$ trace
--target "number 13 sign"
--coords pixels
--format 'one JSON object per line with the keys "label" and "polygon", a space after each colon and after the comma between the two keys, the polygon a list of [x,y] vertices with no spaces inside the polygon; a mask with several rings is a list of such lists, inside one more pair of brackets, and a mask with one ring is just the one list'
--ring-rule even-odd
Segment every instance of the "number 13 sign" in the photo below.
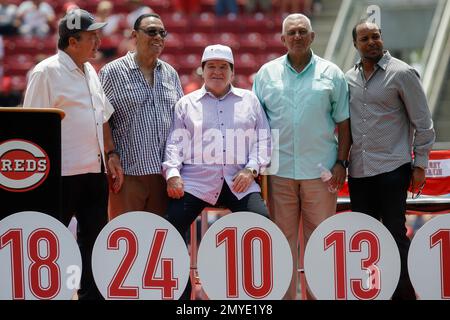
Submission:
{"label": "number 13 sign", "polygon": [[305,275],[309,286],[316,299],[356,300],[390,299],[397,285],[400,273],[400,258],[397,246],[389,231],[377,220],[367,215],[356,212],[349,212],[332,216],[321,223],[312,234],[305,249],[304,261]]}

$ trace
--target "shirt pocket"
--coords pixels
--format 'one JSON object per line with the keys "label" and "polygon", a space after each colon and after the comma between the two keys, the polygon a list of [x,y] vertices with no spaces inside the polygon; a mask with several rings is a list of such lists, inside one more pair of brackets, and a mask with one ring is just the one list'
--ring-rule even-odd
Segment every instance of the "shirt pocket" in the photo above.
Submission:
{"label": "shirt pocket", "polygon": [[291,104],[291,102],[295,95],[293,90],[285,81],[281,80],[274,80],[267,83],[265,88],[263,92],[263,97],[266,107],[272,111],[281,107],[285,107]]}
{"label": "shirt pocket", "polygon": [[321,76],[313,79],[312,81],[310,93],[306,95],[307,98],[305,102],[305,107],[319,107],[328,109],[331,104],[333,88],[333,82],[331,78],[321,75]]}

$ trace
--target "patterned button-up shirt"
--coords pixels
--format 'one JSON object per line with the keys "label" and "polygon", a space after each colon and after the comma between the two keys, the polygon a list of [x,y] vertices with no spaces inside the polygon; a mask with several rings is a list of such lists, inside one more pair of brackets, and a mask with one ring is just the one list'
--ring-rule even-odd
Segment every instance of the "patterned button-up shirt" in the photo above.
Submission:
{"label": "patterned button-up shirt", "polygon": [[164,61],[158,60],[154,73],[154,82],[153,87],[148,83],[136,62],[134,52],[129,52],[128,54],[104,66],[101,70],[99,76],[103,86],[105,93],[115,110],[110,122],[114,143],[120,154],[122,166],[126,175],[140,175],[157,174],[161,172],[161,167],[167,137],[172,121],[175,104],[183,94],[179,78],[175,69]]}
{"label": "patterned button-up shirt", "polygon": [[363,74],[361,62],[345,74],[349,84],[350,96],[350,115],[353,144],[351,149],[349,175],[356,178],[361,177],[367,177],[391,171],[408,162],[412,162],[412,151],[414,155],[414,165],[426,168],[428,161],[428,156],[435,138],[432,120],[424,92],[418,74],[412,67],[390,55],[388,51],[378,62],[372,75],[366,80]]}

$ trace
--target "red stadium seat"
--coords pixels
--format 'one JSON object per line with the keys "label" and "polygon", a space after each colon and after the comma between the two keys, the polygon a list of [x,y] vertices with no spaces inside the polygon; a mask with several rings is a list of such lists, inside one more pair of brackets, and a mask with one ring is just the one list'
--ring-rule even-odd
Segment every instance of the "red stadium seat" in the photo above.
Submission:
{"label": "red stadium seat", "polygon": [[177,12],[174,13],[161,15],[161,18],[164,24],[166,30],[170,33],[182,33],[186,32],[188,27],[189,27],[189,22],[187,18],[183,15]]}
{"label": "red stadium seat", "polygon": [[214,13],[208,12],[203,12],[199,15],[198,19],[192,20],[191,27],[191,32],[193,32],[214,33],[216,30],[216,17]]}
{"label": "red stadium seat", "polygon": [[25,91],[27,84],[27,80],[26,76],[12,76],[11,79],[11,90],[14,91]]}
{"label": "red stadium seat", "polygon": [[238,50],[240,48],[240,44],[238,38],[235,34],[231,33],[219,33],[215,38],[220,44],[225,45],[230,47],[234,50]]}
{"label": "red stadium seat", "polygon": [[184,48],[185,48],[187,52],[185,53],[195,53],[202,54],[205,47],[210,44],[210,41],[207,35],[203,33],[193,33],[191,34],[186,34],[185,38],[184,39]]}
{"label": "red stadium seat", "polygon": [[256,53],[261,53],[265,51],[266,47],[265,39],[264,39],[260,33],[257,33],[253,32],[251,33],[244,33],[240,38],[240,50],[241,52]]}
{"label": "red stadium seat", "polygon": [[187,56],[185,55],[181,55],[177,56],[178,64],[179,62],[178,70],[179,74],[191,74],[194,69],[198,68],[201,64],[201,55],[197,54],[188,54]]}
{"label": "red stadium seat", "polygon": [[244,54],[239,54],[235,55],[235,70],[236,68],[235,74],[248,76],[255,72],[256,72],[259,67],[258,61],[256,59],[255,55],[248,53],[242,53]]}
{"label": "red stadium seat", "polygon": [[239,88],[248,89],[250,90],[252,85],[249,80],[249,77],[245,75],[239,74],[237,75],[235,75],[233,83],[234,86]]}
{"label": "red stadium seat", "polygon": [[34,62],[35,60],[33,55],[25,54],[14,55],[5,57],[4,72],[6,75],[15,76],[25,76],[29,70],[33,68],[35,63]]}
{"label": "red stadium seat", "polygon": [[286,48],[282,42],[281,39],[281,33],[272,33],[267,35],[265,39],[267,47],[267,51],[274,52],[284,53],[286,52]]}
{"label": "red stadium seat", "polygon": [[183,36],[177,33],[171,33],[169,32],[167,38],[166,36],[165,42],[164,53],[175,54],[182,52],[182,51],[184,47]]}
{"label": "red stadium seat", "polygon": [[[259,55],[258,59],[260,66],[283,55],[285,53],[272,52],[268,52],[270,53],[264,53]],[[285,52],[287,52],[286,49]]]}

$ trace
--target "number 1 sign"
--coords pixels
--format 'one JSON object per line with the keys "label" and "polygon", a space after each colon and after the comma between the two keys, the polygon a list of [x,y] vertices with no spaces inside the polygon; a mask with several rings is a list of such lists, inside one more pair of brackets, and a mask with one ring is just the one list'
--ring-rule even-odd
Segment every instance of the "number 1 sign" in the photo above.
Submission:
{"label": "number 1 sign", "polygon": [[118,216],[107,224],[98,236],[94,246],[92,259],[93,273],[96,284],[105,299],[121,299],[164,300],[178,299],[183,292],[189,276],[189,255],[185,244],[179,232],[167,221],[161,217],[148,212],[135,211]]}
{"label": "number 1 sign", "polygon": [[268,219],[260,215],[250,212],[236,212],[221,218],[212,225],[201,240],[198,255],[198,273],[204,289],[210,299],[281,299],[289,286],[291,280],[293,264],[289,244],[280,229]]}
{"label": "number 1 sign", "polygon": [[72,234],[62,223],[50,216],[39,212],[26,211],[14,214],[7,217],[0,221],[0,300],[8,299],[21,300],[45,300],[49,299],[68,300],[72,298],[79,285],[81,273],[81,256],[76,242]]}
{"label": "number 1 sign", "polygon": [[450,213],[445,215],[437,216],[430,220],[417,231],[410,245],[408,257],[408,269],[411,281],[420,299],[440,299],[445,300],[450,299]]}
{"label": "number 1 sign", "polygon": [[367,215],[356,212],[349,212],[335,215],[322,222],[312,234],[305,249],[304,261],[305,275],[310,289],[317,299],[356,300],[390,299],[397,285],[400,273],[400,259],[397,245],[388,230],[377,220]]}

